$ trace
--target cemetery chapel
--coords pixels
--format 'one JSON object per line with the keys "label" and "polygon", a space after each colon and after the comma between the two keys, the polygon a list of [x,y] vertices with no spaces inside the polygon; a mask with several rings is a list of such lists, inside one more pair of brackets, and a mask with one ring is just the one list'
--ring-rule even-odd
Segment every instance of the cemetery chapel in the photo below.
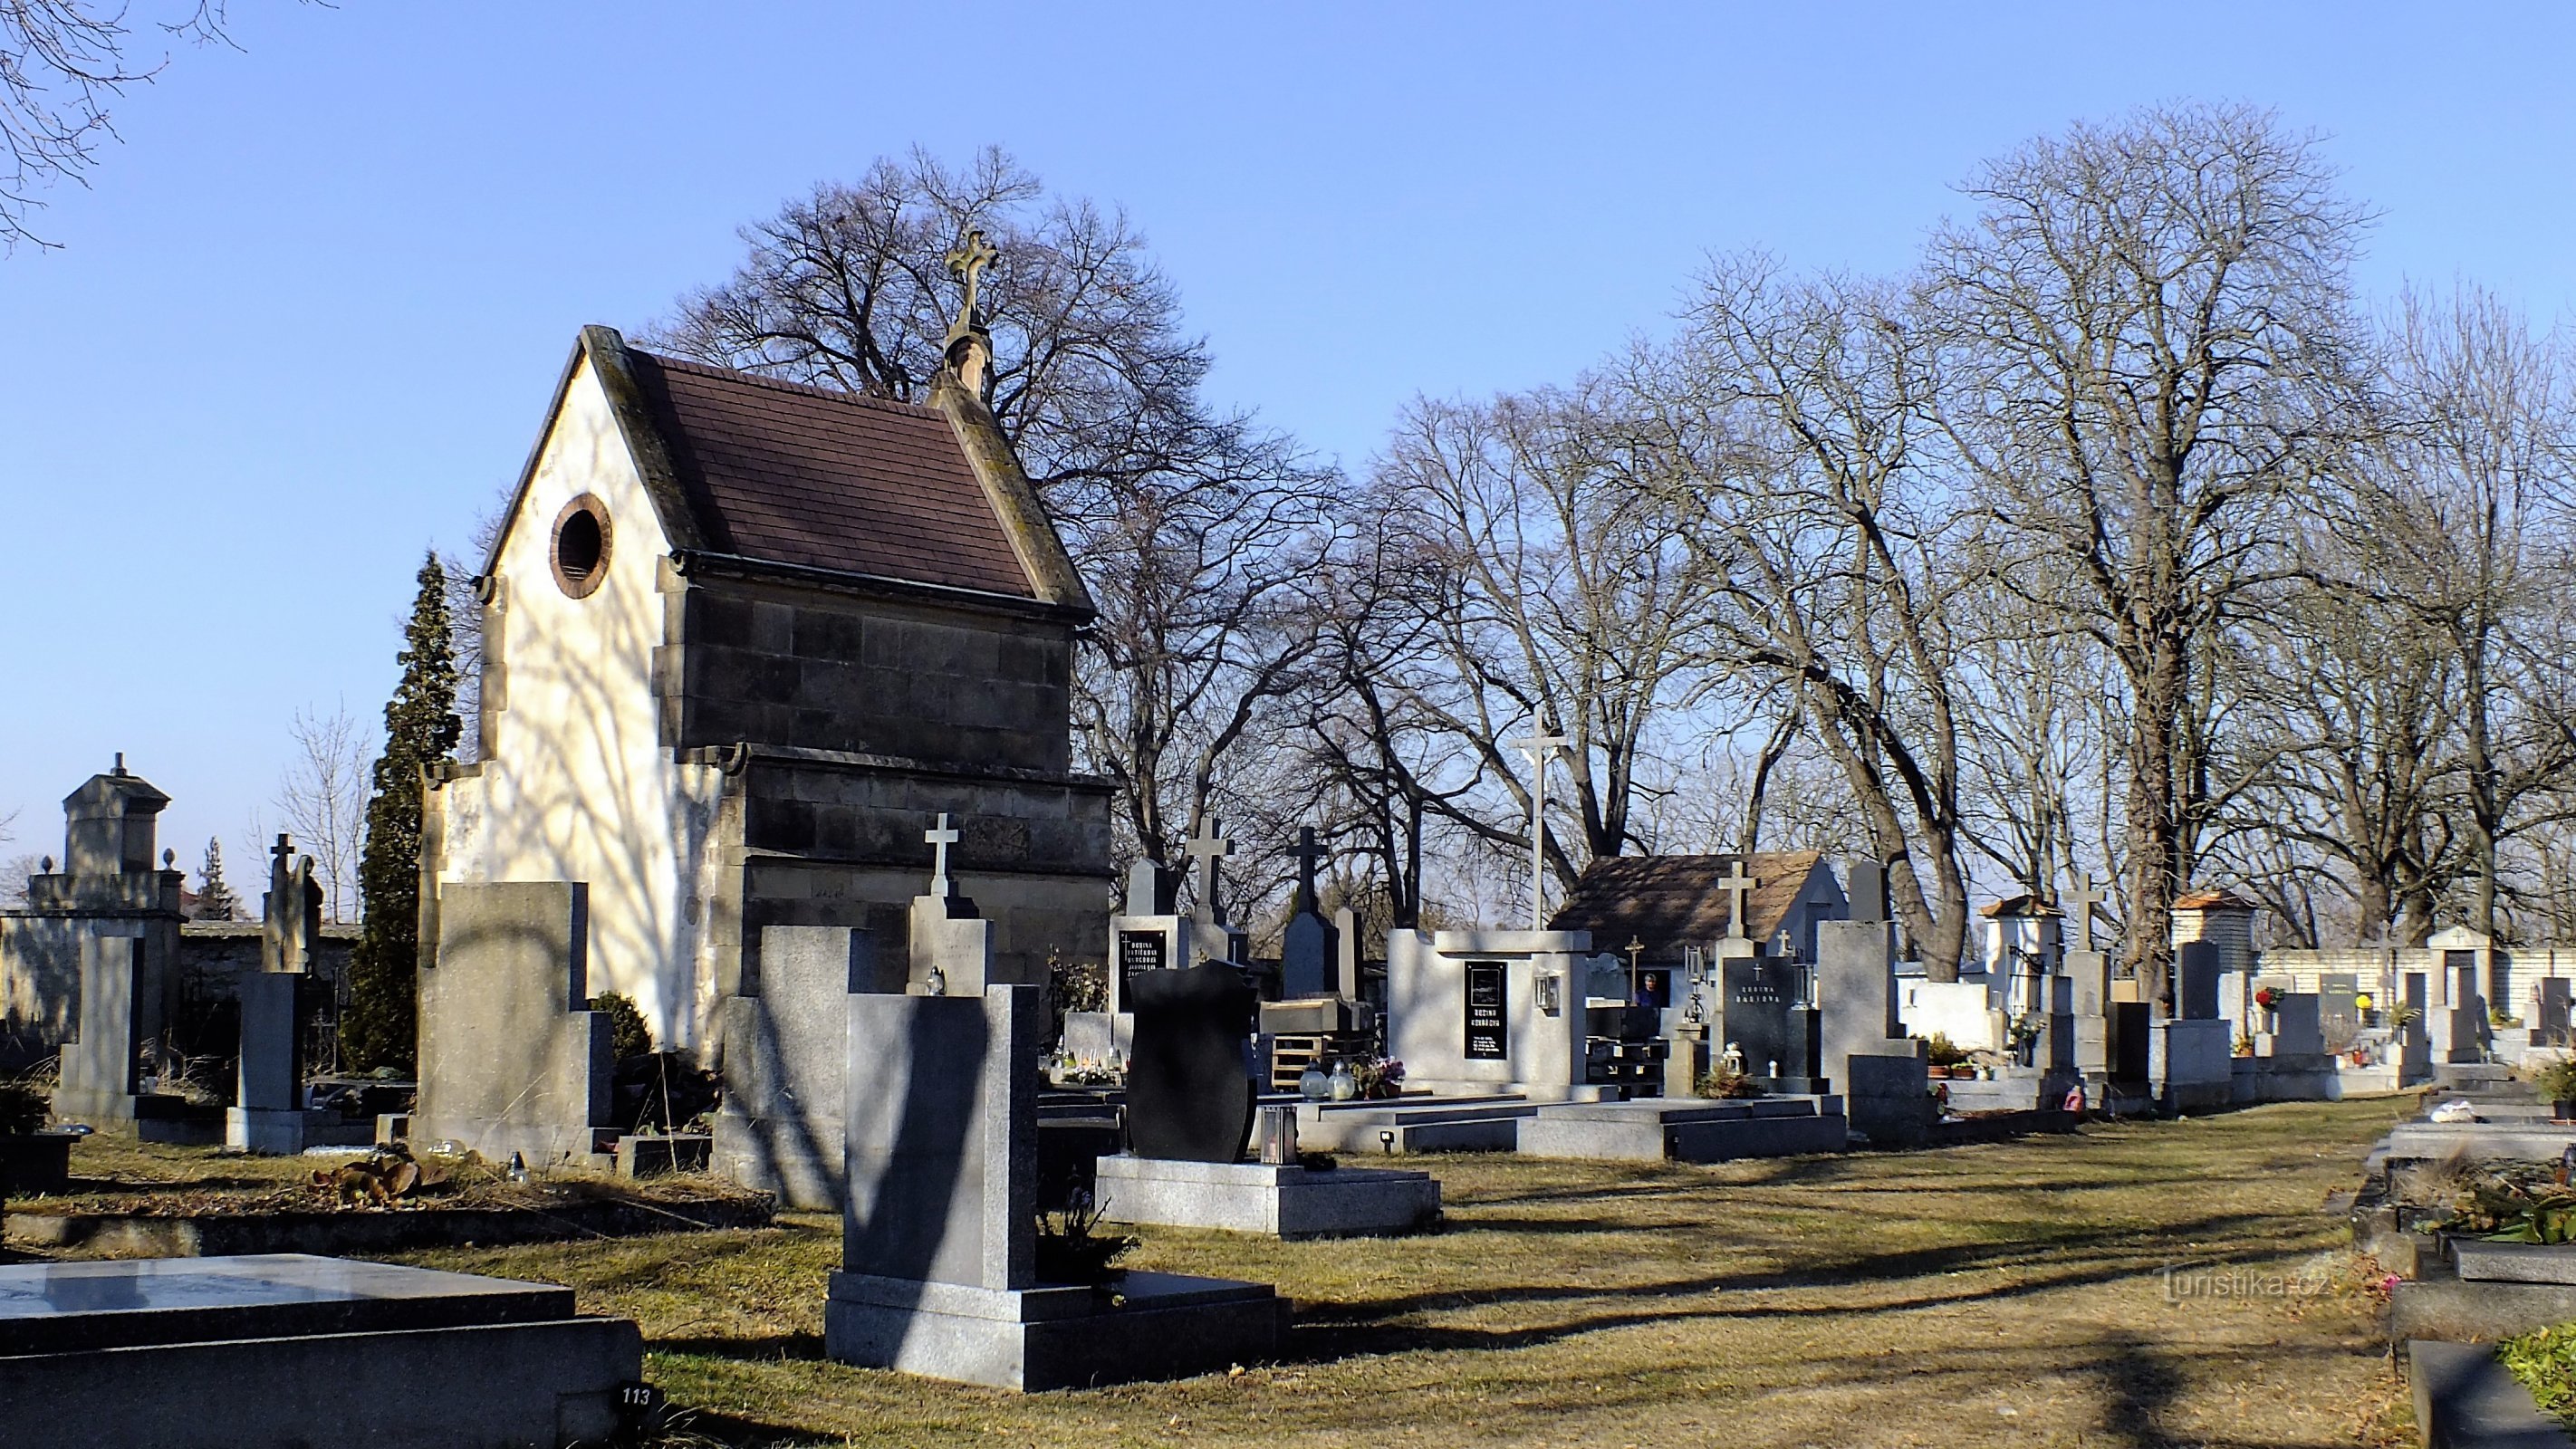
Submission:
{"label": "cemetery chapel", "polygon": [[479,760],[439,771],[428,790],[423,843],[423,971],[472,944],[439,940],[440,895],[461,886],[543,882],[577,885],[576,968],[587,991],[632,997],[662,1046],[717,1059],[727,1000],[760,995],[760,933],[777,925],[866,927],[876,946],[852,989],[903,991],[908,908],[927,874],[926,828],[945,811],[962,834],[945,856],[959,892],[948,910],[990,921],[993,983],[1044,984],[1049,953],[1090,946],[1109,890],[1108,784],[1071,771],[1069,692],[1074,635],[1094,610],[1063,545],[986,403],[991,341],[974,306],[970,300],[947,340],[947,362],[920,404],[854,395],[648,354],[598,325],[580,332],[477,585],[484,618]]}

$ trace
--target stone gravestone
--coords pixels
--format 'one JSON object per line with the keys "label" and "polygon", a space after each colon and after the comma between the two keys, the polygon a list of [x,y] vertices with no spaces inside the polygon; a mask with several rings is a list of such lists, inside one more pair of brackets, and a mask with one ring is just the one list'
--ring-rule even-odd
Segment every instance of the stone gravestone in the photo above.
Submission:
{"label": "stone gravestone", "polygon": [[2348,973],[2323,973],[2319,979],[2320,1032],[2326,1045],[2322,1050],[2333,1050],[2338,1045],[2348,1049],[2361,1031],[2362,1018],[2358,1002],[2360,993],[2358,976]]}
{"label": "stone gravestone", "polygon": [[1738,958],[1721,962],[1721,1007],[1715,1044],[1720,1055],[1729,1046],[1739,1052],[1748,1073],[1764,1079],[1797,1075],[1792,1066],[1797,1055],[1791,1031],[1790,1014],[1797,987],[1795,966],[1772,958]]}
{"label": "stone gravestone", "polygon": [[2568,1044],[2571,1021],[2571,983],[2567,978],[2547,977],[2535,983],[2534,1040],[2540,1044],[2562,1046]]}
{"label": "stone gravestone", "polygon": [[2432,1076],[2432,1046],[2428,1016],[2429,982],[2424,972],[2406,972],[2403,979],[2403,1001],[2409,1009],[2408,1018],[2399,1028],[2400,1086],[2410,1085]]}
{"label": "stone gravestone", "polygon": [[2315,1056],[2325,1052],[2320,996],[2313,993],[2289,993],[2279,999],[2273,1011],[2273,1027],[2268,1037],[2269,1056]]}
{"label": "stone gravestone", "polygon": [[1830,921],[1817,924],[1817,1006],[1822,1015],[1823,1073],[1843,1096],[1850,1126],[1880,1144],[1911,1144],[1926,1139],[1934,1122],[1923,1043],[1901,1036],[1889,925],[1882,921]]}
{"label": "stone gravestone", "polygon": [[1234,967],[1209,962],[1189,970],[1158,972],[1137,982],[1135,1046],[1127,1081],[1127,1130],[1132,1154],[1151,1159],[1229,1163],[1240,1159],[1251,1132],[1254,1092],[1244,1056],[1258,996]]}
{"label": "stone gravestone", "polygon": [[1311,827],[1301,827],[1299,845],[1294,853],[1298,860],[1298,883],[1291,917],[1283,935],[1281,989],[1284,998],[1299,999],[1338,995],[1336,927],[1321,915],[1315,881],[1316,865],[1326,856]]}
{"label": "stone gravestone", "polygon": [[1335,910],[1333,920],[1335,936],[1336,994],[1346,1001],[1360,1002],[1363,998],[1360,962],[1359,925],[1356,913],[1349,905]]}
{"label": "stone gravestone", "polygon": [[912,900],[909,916],[909,963],[906,990],[912,994],[980,997],[990,982],[992,968],[991,923],[983,918],[972,900],[956,893],[947,870],[947,848],[958,841],[962,833],[951,827],[949,815],[942,813],[923,839],[934,848],[934,871],[929,892]]}
{"label": "stone gravestone", "polygon": [[2074,1069],[2096,1083],[2112,1079],[2109,974],[2108,954],[2096,948],[2093,940],[2094,908],[2106,897],[2087,874],[2080,886],[2062,892],[2067,912],[2066,926],[2074,932],[2073,942],[2060,953],[2061,968],[2066,979],[2071,982],[2074,1043]]}
{"label": "stone gravestone", "polygon": [[1270,1357],[1284,1328],[1288,1305],[1264,1285],[1131,1271],[1114,1285],[1041,1280],[1037,1239],[1036,1055],[1046,1015],[1039,989],[996,985],[979,998],[877,995],[849,996],[845,1101],[847,1184],[843,1268],[831,1276],[825,1315],[825,1351],[839,1362],[1032,1391],[1203,1371]]}
{"label": "stone gravestone", "polygon": [[2446,951],[2446,968],[2453,982],[2444,1060],[2450,1064],[2467,1064],[2485,1061],[2489,1012],[2479,989],[2474,952]]}
{"label": "stone gravestone", "polygon": [[2149,1071],[2164,1110],[2180,1111],[2227,1105],[2232,1096],[2234,1024],[2219,1017],[2218,984],[2222,954],[2215,942],[2193,941],[2180,945],[2175,970],[2174,998],[2180,1015],[2152,1024]]}
{"label": "stone gravestone", "polygon": [[97,934],[80,940],[80,987],[76,1036],[61,1045],[54,1114],[67,1122],[132,1121],[135,1117],[141,1058],[149,1049],[149,1038],[137,1030],[136,1003],[143,967],[143,938]]}
{"label": "stone gravestone", "polygon": [[715,1119],[711,1152],[718,1171],[735,1181],[775,1183],[787,1206],[809,1210],[833,1210],[843,1206],[843,1105],[850,995],[872,990],[877,982],[872,933],[851,927],[770,925],[761,929],[758,980],[722,1002],[724,1098]]}
{"label": "stone gravestone", "polygon": [[519,1155],[532,1165],[568,1160],[578,1166],[606,1166],[601,1137],[612,1130],[613,1062],[609,1018],[588,1008],[588,887],[575,881],[447,885],[441,889],[436,963],[419,974],[420,1087],[413,1132],[418,1140],[454,1139],[498,1162]]}
{"label": "stone gravestone", "polygon": [[270,884],[263,900],[261,972],[241,978],[236,989],[240,1023],[236,1101],[226,1114],[226,1144],[234,1150],[259,1154],[296,1154],[305,1149],[299,989],[311,968],[313,945],[319,938],[323,898],[310,856],[295,853],[290,836],[281,832],[273,845]]}

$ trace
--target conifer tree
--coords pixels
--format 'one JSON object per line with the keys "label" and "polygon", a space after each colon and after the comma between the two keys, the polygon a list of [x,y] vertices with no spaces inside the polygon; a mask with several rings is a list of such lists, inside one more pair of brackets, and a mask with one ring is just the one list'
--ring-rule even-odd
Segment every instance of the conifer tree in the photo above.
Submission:
{"label": "conifer tree", "polygon": [[210,921],[231,921],[239,918],[241,902],[225,881],[219,839],[209,837],[201,863],[199,887],[196,893],[195,919]]}
{"label": "conifer tree", "polygon": [[462,727],[454,711],[458,677],[447,597],[447,572],[432,551],[417,576],[418,590],[400,655],[401,678],[385,710],[384,752],[375,764],[359,871],[362,927],[350,964],[350,1001],[341,1025],[342,1052],[347,1069],[408,1068],[414,1064],[423,770],[450,754]]}

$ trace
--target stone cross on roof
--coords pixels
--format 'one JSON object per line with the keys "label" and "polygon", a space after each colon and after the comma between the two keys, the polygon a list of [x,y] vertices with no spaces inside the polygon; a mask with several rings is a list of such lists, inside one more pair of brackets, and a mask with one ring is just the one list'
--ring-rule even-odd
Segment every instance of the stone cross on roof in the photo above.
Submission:
{"label": "stone cross on roof", "polygon": [[1316,867],[1329,854],[1317,841],[1312,827],[1300,827],[1299,844],[1291,853],[1299,862],[1299,884],[1294,910],[1298,912],[1315,912],[1319,908],[1316,887]]}
{"label": "stone cross on roof", "polygon": [[1745,916],[1745,896],[1755,887],[1756,881],[1744,872],[1743,865],[1739,862],[1731,867],[1728,875],[1717,880],[1716,887],[1730,895],[1729,916],[1729,939],[1741,940],[1748,939]]}
{"label": "stone cross on roof", "polygon": [[970,229],[963,244],[947,253],[945,259],[948,270],[962,280],[964,288],[964,307],[962,315],[970,324],[978,315],[978,290],[980,273],[999,257],[999,251],[987,241],[981,229]]}
{"label": "stone cross on roof", "polygon": [[934,873],[929,894],[936,898],[947,898],[953,893],[947,867],[948,847],[961,841],[961,832],[950,827],[950,815],[943,812],[938,815],[936,826],[924,834],[924,841],[934,846]]}
{"label": "stone cross on roof", "polygon": [[2074,924],[2076,935],[2075,950],[2088,952],[2094,949],[2092,939],[2093,907],[2106,899],[2105,893],[2098,888],[2088,872],[2082,879],[2081,885],[2064,893],[2068,914]]}
{"label": "stone cross on roof", "polygon": [[1233,855],[1233,842],[1220,835],[1220,824],[1213,816],[1203,819],[1200,833],[1184,843],[1184,854],[1201,863],[1201,878],[1196,910],[1199,919],[1222,924],[1217,898],[1220,860]]}

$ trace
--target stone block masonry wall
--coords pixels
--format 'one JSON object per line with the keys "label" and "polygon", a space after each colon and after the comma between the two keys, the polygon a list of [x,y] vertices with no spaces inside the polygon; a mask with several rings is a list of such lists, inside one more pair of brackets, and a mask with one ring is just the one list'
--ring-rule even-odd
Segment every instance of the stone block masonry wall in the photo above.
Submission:
{"label": "stone block masonry wall", "polygon": [[973,766],[1061,773],[1069,768],[1070,629],[1061,622],[947,608],[932,611],[890,600],[768,589],[756,584],[699,582],[667,597],[679,646],[655,651],[666,739],[682,747],[752,741],[830,751],[865,752]]}

